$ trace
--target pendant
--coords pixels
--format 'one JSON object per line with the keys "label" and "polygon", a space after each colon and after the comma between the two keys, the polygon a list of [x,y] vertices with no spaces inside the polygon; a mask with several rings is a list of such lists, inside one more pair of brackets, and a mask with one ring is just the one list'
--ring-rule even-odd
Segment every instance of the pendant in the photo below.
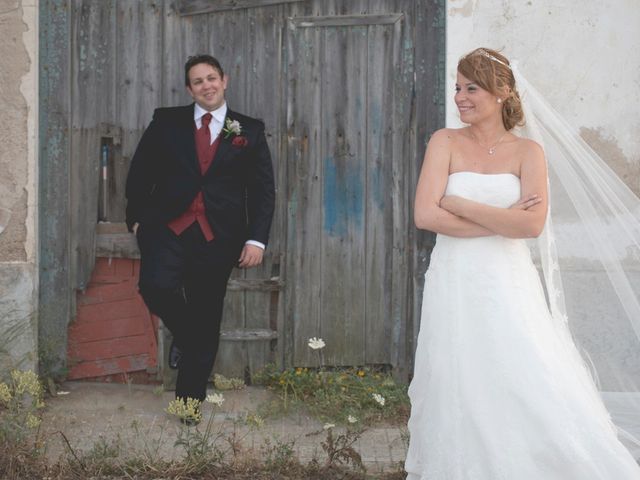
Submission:
{"label": "pendant", "polygon": [[495,152],[495,147],[490,148],[488,149],[488,153],[489,155],[493,155]]}

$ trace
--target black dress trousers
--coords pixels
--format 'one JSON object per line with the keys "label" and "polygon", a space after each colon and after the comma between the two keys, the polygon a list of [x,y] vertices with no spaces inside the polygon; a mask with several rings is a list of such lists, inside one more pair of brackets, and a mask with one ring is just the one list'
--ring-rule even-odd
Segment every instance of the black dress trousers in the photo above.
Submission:
{"label": "black dress trousers", "polygon": [[176,344],[182,351],[176,386],[176,398],[190,397],[203,401],[206,396],[206,386],[213,367],[218,348],[223,307],[227,283],[233,268],[237,263],[243,246],[242,242],[221,241],[215,238],[207,243],[197,221],[178,236],[167,225],[140,225],[137,234],[138,243],[141,253],[141,264],[139,285],[140,293],[151,312],[160,317],[173,336]]}

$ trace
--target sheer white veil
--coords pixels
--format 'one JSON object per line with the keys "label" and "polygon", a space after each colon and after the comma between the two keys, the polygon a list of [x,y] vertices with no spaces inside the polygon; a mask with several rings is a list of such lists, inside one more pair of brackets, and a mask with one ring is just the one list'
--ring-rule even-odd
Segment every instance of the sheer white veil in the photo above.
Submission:
{"label": "sheer white veil", "polygon": [[[526,126],[513,133],[533,139],[544,147],[549,173],[549,213],[544,231],[536,242],[550,309],[559,332],[570,332],[583,358],[588,365],[622,439],[637,457],[640,452],[640,200],[598,155],[526,79],[515,62],[510,63],[523,104]],[[584,305],[593,305],[587,311]]]}

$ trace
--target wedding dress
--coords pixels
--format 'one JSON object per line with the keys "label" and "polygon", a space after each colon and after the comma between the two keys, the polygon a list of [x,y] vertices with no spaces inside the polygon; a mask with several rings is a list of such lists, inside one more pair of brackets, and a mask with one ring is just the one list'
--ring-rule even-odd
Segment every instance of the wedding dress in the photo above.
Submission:
{"label": "wedding dress", "polygon": [[[591,376],[572,339],[566,322],[555,321],[549,311],[542,284],[525,240],[495,236],[472,238],[457,238],[438,234],[425,280],[421,322],[416,353],[414,375],[409,391],[412,407],[409,423],[410,441],[405,467],[410,480],[640,480],[640,467],[620,441]],[[446,193],[506,209],[520,199],[520,179],[513,174],[480,174],[469,171],[450,174]]]}

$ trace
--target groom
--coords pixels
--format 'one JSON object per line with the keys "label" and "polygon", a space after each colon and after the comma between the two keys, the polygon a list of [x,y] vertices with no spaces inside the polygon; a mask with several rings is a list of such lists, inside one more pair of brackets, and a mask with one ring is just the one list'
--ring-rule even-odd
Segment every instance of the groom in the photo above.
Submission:
{"label": "groom", "polygon": [[141,256],[139,290],[148,308],[161,318],[174,337],[169,356],[169,367],[178,369],[176,398],[205,400],[207,382],[217,353],[223,304],[227,283],[233,267],[249,268],[261,264],[267,242],[274,209],[274,182],[272,164],[262,122],[230,110],[224,100],[228,80],[218,60],[208,54],[188,58],[184,68],[186,88],[196,103],[186,106],[157,109],[151,122],[142,137],[130,165],[126,186],[127,207],[126,219],[129,230],[136,234]]}

